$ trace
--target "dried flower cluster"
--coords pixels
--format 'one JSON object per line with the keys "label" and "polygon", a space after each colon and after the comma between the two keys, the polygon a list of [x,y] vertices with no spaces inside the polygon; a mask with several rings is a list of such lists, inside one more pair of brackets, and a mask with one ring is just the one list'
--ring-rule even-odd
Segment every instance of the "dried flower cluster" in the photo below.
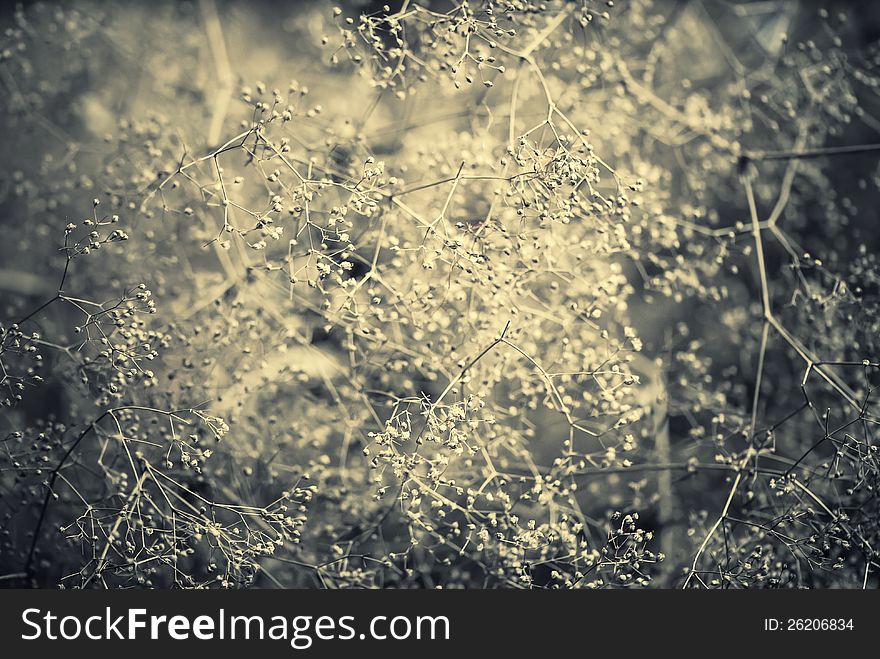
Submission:
{"label": "dried flower cluster", "polygon": [[[7,243],[0,253],[0,343],[2,580],[69,587],[652,587],[862,587],[877,580],[879,462],[873,433],[880,271],[867,208],[880,186],[874,151],[880,49],[862,46],[847,14],[790,5],[733,9],[728,3],[464,1],[442,7],[408,2],[370,12],[319,4],[282,23],[299,36],[293,52],[273,59],[248,39],[276,22],[267,7],[124,7],[99,19],[86,0],[69,6],[39,4],[9,13],[0,45],[3,120],[10,135],[2,187]],[[126,39],[148,15],[152,26],[140,53]]]}

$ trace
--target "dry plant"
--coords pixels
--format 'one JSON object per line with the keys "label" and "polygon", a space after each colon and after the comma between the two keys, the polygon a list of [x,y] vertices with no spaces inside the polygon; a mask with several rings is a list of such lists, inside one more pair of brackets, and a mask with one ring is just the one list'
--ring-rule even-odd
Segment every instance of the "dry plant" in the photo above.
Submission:
{"label": "dry plant", "polygon": [[[246,44],[255,23],[269,44],[273,11],[202,1],[197,5],[111,8],[86,2],[20,8],[6,18],[0,61],[8,158],[4,177],[3,320],[0,330],[2,583],[73,587],[650,587],[864,587],[877,582],[878,474],[872,391],[877,380],[878,268],[870,202],[876,198],[878,52],[846,13],[784,3],[459,1],[378,8],[302,6],[288,22],[299,39],[293,59],[268,64]],[[138,50],[129,39],[147,17],[152,23]]]}

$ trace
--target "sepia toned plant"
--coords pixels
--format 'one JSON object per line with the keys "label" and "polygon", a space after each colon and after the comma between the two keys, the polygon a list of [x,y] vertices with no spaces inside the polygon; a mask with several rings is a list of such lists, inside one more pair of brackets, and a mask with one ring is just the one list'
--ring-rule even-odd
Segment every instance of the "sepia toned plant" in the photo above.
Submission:
{"label": "sepia toned plant", "polygon": [[85,1],[20,7],[5,14],[0,59],[6,139],[0,189],[5,240],[0,248],[0,507],[3,515],[0,578],[4,584],[54,587],[755,588],[876,586],[880,535],[874,389],[878,382],[878,267],[872,230],[877,189],[878,52],[869,23],[854,24],[853,13],[787,3],[498,1],[276,6],[216,2],[110,7]]}

